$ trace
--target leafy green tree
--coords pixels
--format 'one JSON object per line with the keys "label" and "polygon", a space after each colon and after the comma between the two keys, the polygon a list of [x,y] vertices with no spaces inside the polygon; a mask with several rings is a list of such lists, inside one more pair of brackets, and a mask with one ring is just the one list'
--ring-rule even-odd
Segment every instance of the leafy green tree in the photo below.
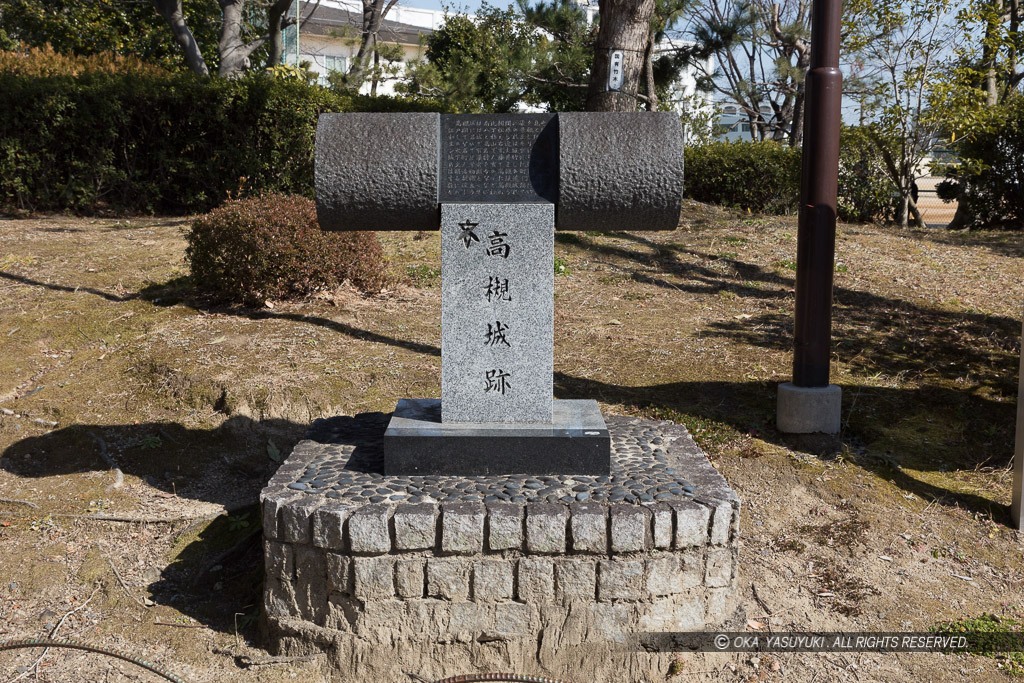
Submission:
{"label": "leafy green tree", "polygon": [[4,0],[0,21],[0,30],[6,33],[10,41],[19,41],[35,48],[49,43],[57,52],[86,55],[108,52],[135,57],[173,70],[185,66],[197,74],[208,75],[212,70],[221,76],[237,76],[254,64],[279,65],[282,52],[281,31],[293,21],[286,16],[293,0],[127,0]]}
{"label": "leafy green tree", "polygon": [[[585,10],[573,0],[542,0],[532,5],[529,0],[517,0],[517,7],[503,10],[484,5],[474,21],[463,15],[453,15],[427,40],[426,63],[410,65],[408,83],[399,86],[399,91],[447,101],[458,111],[510,111],[522,102],[555,111],[578,111],[586,108],[596,54],[607,56],[607,51],[595,51],[601,22],[589,23]],[[625,84],[621,93],[603,94],[596,99],[622,100],[615,106],[633,111],[640,103],[653,110],[672,103],[671,85],[690,59],[688,54],[674,50],[657,53],[654,48],[690,0],[655,0],[651,16],[628,30],[630,38],[638,46],[630,58],[633,85]],[[627,11],[618,18],[619,24],[638,21]],[[607,63],[601,67],[607,81]]]}
{"label": "leafy green tree", "polygon": [[945,122],[945,113],[934,104],[941,91],[936,88],[942,68],[942,59],[962,35],[962,28],[956,23],[952,0],[850,0],[844,8],[844,46],[847,54],[855,57],[861,66],[857,75],[873,92],[874,97],[866,102],[863,117],[867,124],[866,131],[881,156],[885,172],[895,196],[895,222],[907,228],[911,214],[918,225],[924,224],[912,196],[912,189],[928,154],[942,143],[941,136]]}
{"label": "leafy green tree", "polygon": [[[675,48],[672,38],[676,33],[670,29],[691,9],[694,0],[656,0],[645,57],[644,76],[647,109],[669,108],[678,102],[679,95],[672,91],[672,85],[678,78],[681,72],[693,59],[689,50]],[[687,115],[691,123],[697,122],[701,116],[707,117],[708,113],[706,108],[701,107],[696,114]],[[710,123],[701,125],[701,129],[710,132]],[[656,46],[667,44],[674,46],[668,49],[660,49]]]}
{"label": "leafy green tree", "polygon": [[962,9],[958,14],[958,21],[964,24],[979,24],[985,28],[978,49],[980,53],[979,70],[982,74],[987,105],[992,106],[1003,103],[1024,80],[1024,72],[1019,68],[1024,50],[1024,34],[1021,30],[1021,24],[1024,19],[1024,7],[1019,0],[977,0]]}
{"label": "leafy green tree", "polygon": [[[5,31],[12,43],[22,42],[31,47],[41,47],[49,43],[59,53],[89,55],[105,52],[133,56],[169,69],[179,68],[182,64],[180,51],[166,25],[151,3],[127,0],[5,0],[0,15],[0,31]],[[220,11],[215,0],[183,0],[183,11],[187,13],[196,39],[204,44],[216,44],[218,39]]]}
{"label": "leafy green tree", "polygon": [[955,229],[1006,223],[1007,218],[1015,213],[1003,211],[1005,206],[1015,206],[1015,200],[1005,192],[1020,192],[1020,186],[1001,181],[1001,175],[1015,176],[1012,169],[1004,168],[997,172],[995,160],[1002,159],[999,144],[1019,149],[1015,136],[1020,134],[1019,108],[1024,71],[1021,67],[1024,54],[1024,32],[1020,29],[1024,16],[1024,8],[1018,0],[973,0],[963,4],[957,11],[956,22],[963,27],[965,38],[953,47],[953,54],[936,85],[935,107],[946,114],[945,131],[953,142],[961,161],[946,168],[947,181],[940,188],[945,199],[958,199],[956,214],[948,227]]}
{"label": "leafy green tree", "polygon": [[0,51],[8,51],[16,49],[18,46],[18,42],[10,37],[5,29],[0,28]]}
{"label": "leafy green tree", "polygon": [[985,125],[977,125],[970,134],[958,139],[956,149],[960,156],[959,164],[950,165],[946,173],[947,178],[938,187],[940,197],[947,200],[957,199],[959,208],[949,228],[995,227],[1024,230],[1024,95],[1012,90],[1001,103],[986,110],[990,121]]}
{"label": "leafy green tree", "polygon": [[525,76],[528,80],[526,87],[527,99],[532,103],[546,106],[551,111],[579,111],[584,109],[590,68],[593,58],[597,27],[587,23],[586,14],[578,3],[568,0],[541,1],[531,6],[527,0],[518,0],[518,6],[524,21],[539,32],[536,53],[531,70]]}
{"label": "leafy green tree", "polygon": [[512,112],[527,95],[527,76],[537,52],[538,38],[532,28],[523,21],[521,15],[513,9],[498,9],[485,4],[481,7],[475,22],[464,15],[453,15],[427,39],[426,62],[409,65],[409,83],[399,88],[404,92],[430,98],[446,100],[456,112]]}

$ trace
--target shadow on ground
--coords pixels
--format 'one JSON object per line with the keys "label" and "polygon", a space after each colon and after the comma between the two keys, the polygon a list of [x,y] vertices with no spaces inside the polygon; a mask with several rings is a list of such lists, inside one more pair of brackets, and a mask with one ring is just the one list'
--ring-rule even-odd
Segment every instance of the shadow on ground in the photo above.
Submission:
{"label": "shadow on ground", "polygon": [[[171,606],[216,630],[230,634],[237,632],[255,636],[263,575],[263,564],[258,494],[278,465],[268,455],[268,443],[273,442],[283,458],[308,427],[283,420],[255,420],[235,415],[215,429],[192,429],[170,422],[122,425],[76,425],[16,442],[0,453],[0,467],[22,478],[37,478],[109,470],[104,455],[118,454],[114,460],[126,477],[136,477],[166,494],[224,506],[228,511],[212,520],[208,517],[173,523],[177,541],[171,550],[172,561],[149,587],[155,603]],[[144,510],[124,515],[147,514]]]}
{"label": "shadow on ground", "polygon": [[[1012,457],[1012,432],[1015,416],[1015,405],[961,392],[931,387],[915,389],[893,389],[881,387],[844,386],[842,430],[837,437],[788,435],[778,432],[774,425],[777,382],[682,382],[651,386],[629,387],[556,373],[554,394],[559,398],[594,398],[606,403],[622,405],[642,415],[683,423],[707,451],[725,443],[738,444],[753,435],[775,445],[828,458],[839,455],[920,498],[941,505],[992,515],[997,522],[1010,523],[1008,508],[988,497],[934,485],[909,474],[905,468],[930,472],[972,471],[984,465],[997,469],[1008,467]],[[921,452],[937,454],[933,458],[919,457]],[[920,425],[930,425],[924,432]]]}
{"label": "shadow on ground", "polygon": [[[308,426],[280,420],[257,421],[234,416],[214,430],[189,429],[173,423],[107,426],[79,425],[17,442],[3,452],[3,468],[23,478],[106,470],[99,441],[121,445],[119,464],[125,474],[137,476],[160,490],[180,496],[227,506],[230,511],[212,521],[182,526],[172,561],[149,588],[156,603],[167,605],[223,633],[256,636],[263,573],[260,516],[255,496],[277,465],[267,458],[267,439],[274,434],[284,456]],[[923,500],[992,516],[996,522],[1010,523],[1008,509],[983,495],[950,490],[922,480],[902,467],[900,443],[893,440],[891,453],[878,453],[866,448],[861,426],[866,412],[880,411],[896,421],[907,418],[889,406],[911,406],[926,413],[931,405],[961,404],[965,415],[979,414],[994,422],[1013,423],[1013,405],[930,387],[916,390],[846,387],[843,433],[837,438],[810,442],[778,433],[773,426],[776,385],[756,382],[687,382],[631,387],[555,373],[555,395],[560,398],[588,397],[624,407],[637,414],[684,423],[706,448],[717,440],[752,435],[787,448],[814,452],[829,457],[839,452],[847,459]],[[972,433],[965,430],[950,447],[970,449]],[[989,464],[1000,468],[1009,460],[1009,450]],[[914,470],[938,468],[938,463],[913,462]]]}
{"label": "shadow on ground", "polygon": [[[716,425],[725,425],[741,436],[753,433],[785,446],[818,452],[866,453],[919,470],[963,470],[1005,466],[1012,451],[1013,406],[1006,398],[1014,396],[1020,323],[1012,318],[932,308],[851,288],[836,287],[833,345],[852,373],[844,389],[843,436],[824,445],[785,437],[774,431],[775,384],[751,382],[697,382],[648,387],[619,386],[555,373],[555,394],[561,397],[588,397],[686,423],[705,446],[714,448],[716,439],[726,439]],[[678,243],[665,245],[631,233],[615,233],[637,245],[636,249],[599,242],[583,234],[557,234],[559,242],[631,262],[630,277],[653,285],[694,294],[729,294],[759,300],[766,311],[743,321],[731,319],[712,323],[701,334],[757,348],[788,350],[792,342],[791,294],[795,279],[771,268],[696,251]],[[342,335],[437,357],[441,350],[435,345],[397,338],[317,316],[215,304],[194,291],[187,277],[159,283],[123,297],[100,291],[87,290],[111,300],[141,299],[159,306],[183,304],[199,311],[238,316],[253,320],[280,319],[317,326]],[[909,492],[979,511],[989,510],[993,503],[983,497],[956,493],[897,476]],[[916,388],[888,388],[856,383],[857,376],[874,379],[881,375],[915,381]],[[75,289],[1,274],[19,281],[67,292]],[[729,264],[725,272],[700,264],[717,259]],[[679,283],[651,275],[652,270],[679,276]],[[696,257],[701,263],[680,261],[680,253]],[[983,243],[996,237],[978,236]]]}
{"label": "shadow on ground", "polygon": [[[971,379],[1010,397],[1017,392],[1013,379],[1020,347],[1021,320],[1009,317],[934,308],[837,285],[834,290],[833,341],[835,352],[856,370],[872,374],[933,375],[953,380],[970,375]],[[787,351],[792,348],[793,318],[791,307],[795,278],[762,266],[670,244],[659,244],[637,234],[616,233],[617,237],[636,242],[638,249],[598,242],[583,235],[558,235],[558,241],[597,253],[614,256],[637,264],[630,272],[632,279],[659,287],[701,295],[731,294],[741,298],[757,300],[771,310],[743,320],[718,321],[702,332],[702,336],[712,336],[757,347]],[[729,273],[677,259],[677,254],[687,254],[703,262],[720,261],[729,265]],[[676,275],[682,282],[672,282],[648,274],[648,270]],[[985,234],[979,241],[995,239]]]}

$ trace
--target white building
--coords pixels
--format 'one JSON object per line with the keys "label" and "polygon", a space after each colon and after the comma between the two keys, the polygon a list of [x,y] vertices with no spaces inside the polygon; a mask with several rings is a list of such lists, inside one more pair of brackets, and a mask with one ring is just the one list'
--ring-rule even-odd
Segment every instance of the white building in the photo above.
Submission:
{"label": "white building", "polygon": [[[724,103],[720,104],[721,111],[715,124],[714,136],[716,140],[732,142],[738,141],[743,142],[749,142],[754,140],[751,134],[751,125],[746,109],[733,103]],[[761,117],[768,122],[772,122],[776,118],[770,105],[760,105]]]}
{"label": "white building", "polygon": [[[326,84],[326,75],[332,71],[346,72],[358,51],[362,29],[362,3],[351,0],[322,0],[318,3],[302,1],[297,3],[301,27],[298,32],[297,51],[293,41],[286,41],[285,64],[309,62],[313,71],[319,74],[321,84]],[[401,47],[403,56],[401,62],[395,65],[402,70],[406,62],[424,59],[425,50],[420,41],[445,22],[445,13],[440,11],[412,8],[395,5],[383,22],[379,37],[380,42]],[[394,95],[395,78],[381,80],[377,86],[377,94]],[[368,80],[360,90],[368,95],[373,84]]]}
{"label": "white building", "polygon": [[[316,0],[297,2],[298,21],[302,24],[297,36],[294,28],[287,29],[285,40],[285,64],[296,64],[306,61],[320,76],[321,83],[326,83],[327,74],[333,71],[346,72],[358,51],[362,25],[362,4],[357,0]],[[378,38],[383,43],[400,46],[403,55],[402,64],[395,63],[401,73],[405,62],[425,59],[425,38],[444,24],[448,15],[447,11],[413,8],[397,5],[390,9]],[[681,112],[705,107],[709,113],[712,107],[710,95],[696,92],[696,69],[686,67],[672,89],[672,108]],[[598,12],[598,0],[576,0],[587,15],[587,23],[592,23]],[[399,78],[387,78],[377,84],[377,94],[390,95],[395,93],[395,84]],[[666,39],[656,47],[656,53],[674,49],[674,45]],[[360,91],[368,95],[373,85],[368,79]],[[705,71],[710,72],[712,63],[705,64]]]}

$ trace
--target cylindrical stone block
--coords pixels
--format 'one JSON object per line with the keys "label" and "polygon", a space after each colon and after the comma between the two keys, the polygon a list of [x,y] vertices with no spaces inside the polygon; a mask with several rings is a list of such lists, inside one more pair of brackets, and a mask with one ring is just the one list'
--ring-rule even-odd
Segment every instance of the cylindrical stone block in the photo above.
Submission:
{"label": "cylindrical stone block", "polygon": [[683,187],[683,136],[679,115],[671,112],[576,112],[559,114],[559,198],[556,214],[556,230],[671,230],[677,227],[681,210]]}
{"label": "cylindrical stone block", "polygon": [[315,192],[319,227],[326,230],[435,230],[439,228],[438,179],[440,119],[438,113],[348,113],[321,115],[317,126],[315,148]]}

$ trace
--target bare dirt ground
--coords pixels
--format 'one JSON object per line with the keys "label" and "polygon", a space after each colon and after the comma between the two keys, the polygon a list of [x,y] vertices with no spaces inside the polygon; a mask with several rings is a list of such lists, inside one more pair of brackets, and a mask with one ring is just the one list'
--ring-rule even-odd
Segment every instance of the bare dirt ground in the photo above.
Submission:
{"label": "bare dirt ground", "polygon": [[[841,225],[836,246],[833,379],[844,391],[843,431],[837,439],[786,438],[773,429],[776,385],[790,377],[796,220],[751,216],[688,203],[679,229],[669,233],[562,234],[557,240],[555,395],[598,398],[604,410],[684,422],[743,500],[741,575],[751,630],[920,630],[989,613],[1016,620],[1024,609],[1024,540],[1006,525],[1024,286],[1021,233],[952,233]],[[212,307],[188,287],[181,219],[49,219],[0,220],[0,640],[52,634],[118,648],[193,681],[361,680],[357,672],[327,672],[322,660],[272,664],[259,646],[260,557],[256,494],[314,417],[391,408],[399,396],[439,396],[439,245],[437,235],[383,234],[395,285],[377,298],[342,289],[305,301],[258,309]],[[939,654],[809,654],[780,656],[679,655],[678,680],[815,681],[1001,680],[1021,665],[1013,659]],[[54,649],[0,651],[0,681],[159,680],[131,664],[97,654]]]}

